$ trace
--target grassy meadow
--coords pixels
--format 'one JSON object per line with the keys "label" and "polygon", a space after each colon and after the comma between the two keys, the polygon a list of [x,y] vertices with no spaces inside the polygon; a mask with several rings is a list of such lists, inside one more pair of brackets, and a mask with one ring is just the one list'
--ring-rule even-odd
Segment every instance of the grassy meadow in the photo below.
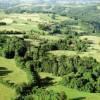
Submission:
{"label": "grassy meadow", "polygon": [[[7,81],[11,82],[9,83],[15,83],[13,84],[19,85],[23,83],[28,83],[29,81],[27,73],[21,69],[17,66],[16,67],[15,60],[13,59],[6,59],[2,57],[0,57],[0,72],[3,72],[3,75],[0,74],[0,81],[1,79],[6,82]],[[15,98],[16,94],[15,88],[11,88],[11,87],[4,85],[6,84],[0,83],[0,99],[3,100],[10,100]],[[5,70],[2,70],[3,69]]]}

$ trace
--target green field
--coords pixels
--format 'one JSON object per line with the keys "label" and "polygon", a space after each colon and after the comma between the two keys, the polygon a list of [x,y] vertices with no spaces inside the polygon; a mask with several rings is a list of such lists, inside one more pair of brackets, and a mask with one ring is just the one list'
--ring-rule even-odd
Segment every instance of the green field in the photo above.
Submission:
{"label": "green field", "polygon": [[40,13],[36,14],[38,13],[30,14],[24,13],[26,14],[11,14],[7,15],[5,14],[1,14],[0,18],[2,19],[0,20],[1,22],[5,22],[8,24],[6,26],[2,26],[1,25],[0,30],[13,30],[24,31],[28,32],[32,30],[36,32],[40,32],[40,30],[39,30],[37,25],[40,23],[47,23],[60,22],[65,20],[69,20],[71,18],[67,17],[69,18],[65,17],[64,17],[57,15],[56,14],[56,19],[53,20],[51,16],[53,15],[51,14],[44,14]]}
{"label": "green field", "polygon": [[[4,81],[7,80],[5,81],[9,80],[10,82],[14,82],[12,83],[19,85],[17,84],[28,83],[28,77],[26,72],[22,70],[18,67],[16,65],[14,59],[8,60],[10,59],[6,59],[2,57],[0,57],[0,70],[2,67],[8,69],[6,70],[8,71],[4,70],[4,75],[2,76],[0,76],[0,80],[2,78]],[[0,99],[3,100],[11,100],[11,98],[15,98],[16,94],[15,89],[14,88],[10,88],[10,87],[5,85],[1,83],[0,84]],[[9,73],[6,72],[10,71],[9,72]]]}
{"label": "green field", "polygon": [[0,99],[3,100],[10,100],[15,98],[16,94],[15,90],[8,87],[0,83]]}
{"label": "green field", "polygon": [[16,65],[14,60],[13,59],[11,60],[0,57],[0,67],[8,68],[6,69],[12,72],[10,73],[6,76],[3,76],[4,81],[5,80],[9,80],[17,84],[20,84],[24,82],[28,82],[28,80],[26,72],[25,72],[18,67]]}
{"label": "green field", "polygon": [[84,39],[86,38],[90,41],[94,43],[89,46],[91,47],[89,47],[87,52],[78,52],[74,51],[62,50],[50,51],[48,52],[57,56],[65,55],[68,56],[78,55],[82,57],[84,56],[88,57],[92,57],[96,59],[98,59],[96,60],[100,62],[100,55],[99,57],[100,53],[100,37],[94,36],[82,36],[79,38]]}

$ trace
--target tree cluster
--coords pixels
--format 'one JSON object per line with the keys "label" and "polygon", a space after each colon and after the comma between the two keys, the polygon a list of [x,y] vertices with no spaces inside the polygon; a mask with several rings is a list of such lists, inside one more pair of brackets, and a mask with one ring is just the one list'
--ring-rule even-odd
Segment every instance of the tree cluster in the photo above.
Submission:
{"label": "tree cluster", "polygon": [[0,22],[0,26],[2,26],[7,25],[6,22]]}
{"label": "tree cluster", "polygon": [[10,30],[12,31],[2,30],[4,31],[0,31],[0,34],[7,35],[13,34],[11,35],[16,34],[14,35],[19,34],[25,34],[25,32],[18,31],[14,31]]}

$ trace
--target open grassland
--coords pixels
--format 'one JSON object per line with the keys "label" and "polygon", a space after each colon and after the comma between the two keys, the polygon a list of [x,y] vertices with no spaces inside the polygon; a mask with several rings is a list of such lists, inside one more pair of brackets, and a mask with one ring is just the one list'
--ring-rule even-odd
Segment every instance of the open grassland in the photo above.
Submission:
{"label": "open grassland", "polygon": [[85,27],[80,24],[81,25],[69,25],[71,28],[71,30],[79,33],[84,32],[86,31]]}
{"label": "open grassland", "polygon": [[1,25],[0,30],[17,30],[29,32],[30,31],[41,32],[41,30],[39,30],[38,25],[38,24],[43,23],[48,23],[61,22],[62,21],[72,19],[68,17],[59,16],[61,15],[56,15],[56,18],[54,19],[52,19],[52,14],[44,14],[40,13],[36,14],[38,13],[30,14],[25,13],[23,14],[11,14],[7,15],[5,14],[1,14],[0,19],[1,22],[5,22],[8,24],[6,26],[2,26]]}
{"label": "open grassland", "polygon": [[77,55],[81,57],[92,57],[96,59],[98,59],[96,60],[100,62],[100,55],[99,57],[100,53],[100,52],[93,50],[95,51],[82,52],[71,51],[65,50],[57,50],[56,51],[52,51],[48,52],[50,53],[57,56],[63,56],[61,55],[70,56]]}
{"label": "open grassland", "polygon": [[52,74],[48,73],[41,72],[40,75],[43,79],[44,78],[49,77],[53,79],[52,82],[53,80],[54,84],[50,86],[50,85],[45,89],[50,90],[52,90],[56,92],[59,92],[64,91],[68,97],[68,99],[72,100],[76,99],[74,100],[82,100],[80,99],[85,100],[100,100],[100,94],[98,93],[92,93],[82,92],[75,89],[71,89],[66,87],[59,84],[59,80],[60,82],[62,78],[60,77],[53,76]]}
{"label": "open grassland", "polygon": [[[28,83],[29,81],[28,82],[28,77],[25,71],[21,70],[20,68],[16,66],[14,59],[6,59],[2,57],[0,57],[0,79],[3,79],[5,81],[9,81],[18,85],[22,84],[23,83]],[[10,99],[15,98],[16,95],[15,88],[12,88],[6,85],[7,84],[0,83],[0,100],[12,100]],[[1,72],[1,71],[3,71],[3,76]]]}
{"label": "open grassland", "polygon": [[5,80],[11,80],[9,81],[13,82],[17,84],[20,84],[24,82],[28,82],[28,80],[26,72],[25,72],[16,66],[15,61],[12,59],[6,59],[2,57],[0,57],[0,67],[3,67],[10,71],[11,72],[7,74],[9,75],[3,76],[4,81]]}
{"label": "open grassland", "polygon": [[40,35],[39,38],[42,39],[48,40],[51,41],[57,41],[61,39],[64,39],[65,37],[65,35]]}
{"label": "open grassland", "polygon": [[54,51],[50,51],[48,52],[54,55],[59,56],[60,56],[64,55],[69,56],[78,54],[74,51],[62,50],[56,50]]}
{"label": "open grassland", "polygon": [[[39,29],[38,24],[48,23],[48,24],[52,23],[51,24],[58,22],[56,23],[59,23],[63,21],[74,21],[74,19],[66,16],[65,18],[65,16],[55,15],[55,18],[53,18],[53,14],[49,14],[37,13],[30,14],[26,13],[20,14],[12,13],[14,14],[7,14],[9,15],[2,13],[0,13],[1,14],[0,18],[0,22],[6,22],[7,24],[8,25],[0,26],[0,30],[2,31],[3,30],[11,30],[15,31],[13,30],[20,31],[28,32],[37,33],[44,33],[44,31]],[[72,29],[71,30],[79,33],[87,31],[87,28],[85,28],[89,26],[84,27],[86,26],[81,24],[80,24],[78,25],[70,25],[68,26]]]}
{"label": "open grassland", "polygon": [[53,54],[54,55],[59,56],[64,55],[69,56],[73,55],[71,56],[75,55],[79,55],[80,57],[84,57],[84,56],[88,57],[92,57],[96,59],[98,59],[96,60],[100,62],[100,55],[99,57],[100,53],[100,37],[94,36],[82,36],[81,39],[85,39],[86,38],[91,42],[93,43],[89,45],[91,46],[89,47],[87,52],[78,52],[74,51],[62,50],[50,51],[49,53]]}
{"label": "open grassland", "polygon": [[16,95],[15,90],[8,87],[0,83],[0,100],[9,100],[14,99]]}
{"label": "open grassland", "polygon": [[100,55],[99,57],[100,53],[100,37],[96,36],[82,36],[81,39],[85,39],[86,38],[91,42],[93,43],[91,44],[88,52],[86,53],[89,55],[93,57],[99,61],[100,61]]}

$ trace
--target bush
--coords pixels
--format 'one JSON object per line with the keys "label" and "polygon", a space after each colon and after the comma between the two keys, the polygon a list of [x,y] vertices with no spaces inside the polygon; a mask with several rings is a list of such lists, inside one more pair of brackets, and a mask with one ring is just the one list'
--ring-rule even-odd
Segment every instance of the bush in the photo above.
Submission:
{"label": "bush", "polygon": [[6,22],[0,22],[0,26],[7,25]]}

